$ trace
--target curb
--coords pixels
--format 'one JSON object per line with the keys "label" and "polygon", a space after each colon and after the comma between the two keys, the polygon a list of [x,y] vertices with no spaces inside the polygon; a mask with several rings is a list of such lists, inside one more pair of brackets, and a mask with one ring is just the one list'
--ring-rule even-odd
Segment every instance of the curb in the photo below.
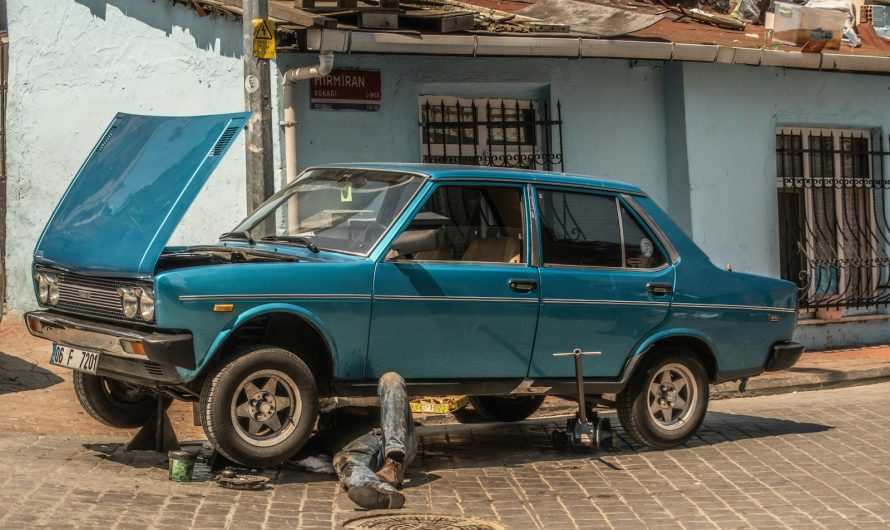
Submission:
{"label": "curb", "polygon": [[792,373],[782,376],[757,377],[750,379],[745,392],[738,392],[739,382],[729,382],[711,386],[710,396],[712,400],[785,393],[879,383],[890,379],[890,365],[880,367],[839,371],[825,370],[821,373],[810,374]]}

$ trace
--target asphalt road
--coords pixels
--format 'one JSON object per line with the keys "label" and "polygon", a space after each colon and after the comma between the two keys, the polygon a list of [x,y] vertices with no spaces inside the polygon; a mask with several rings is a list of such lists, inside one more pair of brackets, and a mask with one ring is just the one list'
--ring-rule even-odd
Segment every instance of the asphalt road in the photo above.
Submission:
{"label": "asphalt road", "polygon": [[[423,428],[421,453],[408,475],[406,514],[444,514],[477,518],[508,528],[618,528],[661,527],[684,528],[886,528],[890,523],[890,434],[886,413],[890,408],[890,383],[866,386],[714,402],[703,430],[688,446],[669,451],[650,451],[628,445],[623,432],[620,451],[598,454],[562,454],[551,449],[547,435],[553,419],[512,424],[440,425]],[[3,418],[9,411],[0,409],[0,527],[191,528],[335,528],[371,522],[349,522],[373,514],[356,510],[332,477],[293,470],[270,472],[274,488],[258,492],[225,490],[214,484],[205,465],[199,465],[195,483],[168,482],[164,456],[146,452],[124,452],[117,437],[78,434],[41,436],[20,432],[3,432]]]}

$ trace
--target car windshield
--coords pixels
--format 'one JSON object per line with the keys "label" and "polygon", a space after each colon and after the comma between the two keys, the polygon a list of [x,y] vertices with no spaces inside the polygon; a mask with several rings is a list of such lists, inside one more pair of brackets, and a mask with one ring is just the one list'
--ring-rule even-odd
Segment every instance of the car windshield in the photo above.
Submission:
{"label": "car windshield", "polygon": [[308,170],[297,180],[277,193],[255,212],[223,237],[260,241],[264,240],[307,247],[314,251],[323,249],[367,255],[415,194],[422,183],[422,178],[406,173],[357,169],[328,169]]}

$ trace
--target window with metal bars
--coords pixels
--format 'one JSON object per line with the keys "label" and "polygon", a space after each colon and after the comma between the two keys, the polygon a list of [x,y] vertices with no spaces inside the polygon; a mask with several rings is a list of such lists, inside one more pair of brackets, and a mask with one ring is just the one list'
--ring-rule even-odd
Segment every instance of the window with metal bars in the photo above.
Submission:
{"label": "window with metal bars", "polygon": [[883,179],[883,169],[890,156],[881,146],[882,138],[870,130],[781,127],[776,132],[780,262],[782,277],[796,283],[800,288],[800,309],[845,308],[847,314],[872,310],[890,303],[890,222],[885,204],[890,182]]}
{"label": "window with metal bars", "polygon": [[550,118],[547,104],[542,105],[532,100],[502,99],[464,99],[452,97],[422,96],[419,101],[422,161],[426,163],[472,165],[564,171],[564,159],[562,151],[562,134],[561,103],[556,103],[556,119]]}

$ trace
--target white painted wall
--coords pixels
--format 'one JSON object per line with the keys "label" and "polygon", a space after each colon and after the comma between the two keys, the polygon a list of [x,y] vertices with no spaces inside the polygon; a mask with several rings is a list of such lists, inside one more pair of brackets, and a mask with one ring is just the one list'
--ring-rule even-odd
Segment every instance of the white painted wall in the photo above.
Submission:
{"label": "white painted wall", "polygon": [[[168,115],[210,114],[243,110],[240,22],[213,15],[201,18],[192,9],[162,1],[132,0],[8,0],[10,47],[10,74],[8,119],[8,310],[17,314],[35,306],[30,276],[31,258],[36,240],[67,184],[116,112]],[[174,236],[174,242],[206,242],[233,225],[245,214],[244,146],[242,141],[234,145]]]}
{"label": "white painted wall", "polygon": [[693,239],[719,266],[730,262],[735,270],[779,276],[778,229],[778,212],[776,186],[775,130],[777,126],[793,124],[849,128],[881,128],[884,143],[890,130],[890,81],[888,77],[711,64],[683,63],[683,76],[692,230]]}

